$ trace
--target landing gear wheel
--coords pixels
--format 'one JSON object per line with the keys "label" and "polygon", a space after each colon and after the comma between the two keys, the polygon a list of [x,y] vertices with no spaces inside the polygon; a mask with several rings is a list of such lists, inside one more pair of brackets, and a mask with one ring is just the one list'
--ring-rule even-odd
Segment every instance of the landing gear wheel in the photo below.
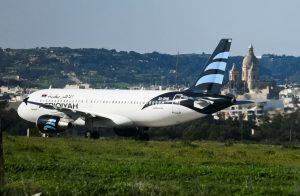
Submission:
{"label": "landing gear wheel", "polygon": [[90,131],[86,131],[85,134],[85,138],[91,138],[91,132]]}
{"label": "landing gear wheel", "polygon": [[97,131],[92,131],[91,134],[92,138],[95,139],[99,139],[100,137],[100,133]]}
{"label": "landing gear wheel", "polygon": [[100,135],[98,131],[87,131],[85,134],[86,139],[87,138],[98,139],[100,138]]}
{"label": "landing gear wheel", "polygon": [[149,134],[147,133],[143,133],[143,140],[145,141],[149,141],[150,139]]}
{"label": "landing gear wheel", "polygon": [[145,133],[139,133],[136,137],[135,139],[137,140],[144,141],[149,141],[149,134]]}

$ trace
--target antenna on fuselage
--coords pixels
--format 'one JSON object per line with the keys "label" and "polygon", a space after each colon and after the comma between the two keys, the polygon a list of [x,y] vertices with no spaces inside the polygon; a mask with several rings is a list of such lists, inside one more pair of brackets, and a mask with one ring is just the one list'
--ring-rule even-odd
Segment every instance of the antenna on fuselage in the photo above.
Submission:
{"label": "antenna on fuselage", "polygon": [[50,85],[49,88],[50,90],[52,87],[52,85]]}

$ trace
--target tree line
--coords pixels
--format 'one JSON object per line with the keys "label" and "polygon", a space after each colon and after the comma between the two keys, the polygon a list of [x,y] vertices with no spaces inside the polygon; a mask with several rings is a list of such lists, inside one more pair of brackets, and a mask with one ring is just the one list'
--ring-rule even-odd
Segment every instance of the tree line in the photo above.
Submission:
{"label": "tree line", "polygon": [[[175,55],[163,54],[156,52],[142,54],[132,51],[131,52],[102,49],[75,49],[55,47],[53,48],[15,49],[0,49],[0,76],[19,75],[22,81],[9,81],[10,85],[19,85],[25,87],[33,87],[46,88],[50,85],[57,87],[63,87],[64,85],[73,82],[67,75],[69,73],[75,73],[78,78],[83,82],[89,83],[96,88],[106,88],[104,87],[118,88],[135,85],[142,85],[147,86],[155,84],[170,85],[175,85],[176,81],[180,84],[188,85],[195,81],[210,55],[205,53],[199,54],[187,54]],[[290,56],[264,55],[259,59],[260,67],[260,77],[264,80],[274,80],[280,83],[284,83],[286,78],[291,82],[300,82],[299,74],[300,72],[300,57]],[[226,81],[232,63],[235,63],[241,72],[243,56],[231,56],[228,63],[229,65],[226,71]],[[175,66],[178,62],[177,71],[178,78],[175,77]],[[0,79],[0,83],[7,84],[9,82]],[[245,48],[244,54],[246,55],[247,49]]]}
{"label": "tree line", "polygon": [[262,124],[258,126],[253,122],[229,119],[225,120],[216,120],[210,115],[203,118],[176,126],[161,128],[154,128],[149,131],[151,138],[160,139],[172,139],[195,140],[204,140],[221,141],[221,142],[229,140],[240,141],[247,141],[258,142],[273,143],[300,142],[300,111],[296,111],[296,112],[284,115],[280,114],[275,115],[272,119],[265,117]]}

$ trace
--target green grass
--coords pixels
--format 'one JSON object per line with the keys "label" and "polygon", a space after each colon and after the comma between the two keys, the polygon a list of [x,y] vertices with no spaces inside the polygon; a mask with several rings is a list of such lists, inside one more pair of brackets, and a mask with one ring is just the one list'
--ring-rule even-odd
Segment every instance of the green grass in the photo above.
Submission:
{"label": "green grass", "polygon": [[277,145],[239,144],[228,145],[223,143],[209,142],[152,141],[144,142],[117,139],[103,140],[40,138],[4,137],[4,148],[6,163],[6,184],[5,193],[10,195],[21,194],[30,194],[42,192],[48,195],[96,195],[100,194],[123,195],[132,195],[139,194],[148,195],[153,194],[172,195],[176,194],[193,195],[300,195],[300,149],[294,148],[288,148]]}

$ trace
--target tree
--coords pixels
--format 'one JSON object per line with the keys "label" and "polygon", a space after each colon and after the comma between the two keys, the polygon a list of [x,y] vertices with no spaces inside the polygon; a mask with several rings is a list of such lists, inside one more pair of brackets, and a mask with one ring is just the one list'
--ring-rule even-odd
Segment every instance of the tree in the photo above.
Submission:
{"label": "tree", "polygon": [[0,116],[0,194],[1,194],[4,188],[5,181],[4,180],[5,175],[4,172],[5,174],[4,165],[4,157],[3,146],[3,142],[2,127],[1,128],[2,120]]}

